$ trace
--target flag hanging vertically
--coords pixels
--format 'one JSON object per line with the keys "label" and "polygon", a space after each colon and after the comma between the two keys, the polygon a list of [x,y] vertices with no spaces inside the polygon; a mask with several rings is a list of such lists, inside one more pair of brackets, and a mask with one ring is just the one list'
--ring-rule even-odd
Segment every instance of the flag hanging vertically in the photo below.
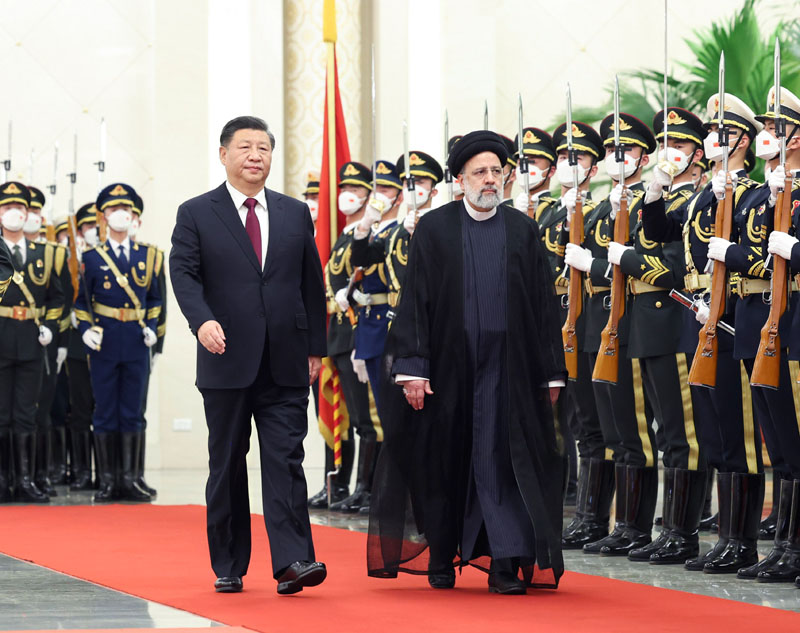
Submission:
{"label": "flag hanging vertically", "polygon": [[[335,0],[324,0],[323,11],[323,38],[326,48],[326,85],[323,130],[323,151],[320,184],[316,242],[322,264],[326,265],[332,247],[345,224],[345,216],[338,211],[337,197],[337,184],[339,169],[351,159],[339,89],[335,45],[337,38]],[[349,421],[340,386],[338,374],[330,357],[325,357],[319,379],[319,428],[327,444],[334,451],[335,467],[339,467],[341,463],[341,436],[347,433]]]}

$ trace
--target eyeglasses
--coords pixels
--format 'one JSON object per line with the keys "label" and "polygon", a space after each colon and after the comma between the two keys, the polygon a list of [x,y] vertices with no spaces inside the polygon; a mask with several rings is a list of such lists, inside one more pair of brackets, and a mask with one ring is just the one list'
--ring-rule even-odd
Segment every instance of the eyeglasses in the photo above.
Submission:
{"label": "eyeglasses", "polygon": [[488,172],[495,178],[501,178],[503,174],[503,169],[500,167],[493,167],[491,168],[485,167],[472,171],[470,175],[476,178],[485,178]]}

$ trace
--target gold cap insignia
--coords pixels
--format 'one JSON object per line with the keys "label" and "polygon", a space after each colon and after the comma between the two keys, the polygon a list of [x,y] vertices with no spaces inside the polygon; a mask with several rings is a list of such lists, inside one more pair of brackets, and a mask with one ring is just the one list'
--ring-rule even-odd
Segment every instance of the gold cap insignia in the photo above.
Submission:
{"label": "gold cap insignia", "polygon": [[673,110],[668,113],[667,118],[669,124],[677,125],[686,123],[686,120],[682,118]]}
{"label": "gold cap insignia", "polygon": [[574,137],[585,137],[585,133],[574,123],[572,125],[572,133]]}
{"label": "gold cap insignia", "polygon": [[385,163],[381,162],[377,164],[376,173],[381,174],[390,174],[391,170],[387,167]]}
{"label": "gold cap insignia", "polygon": [[[619,120],[620,122],[620,131],[626,131],[632,129],[632,126],[625,121],[621,116]],[[615,126],[613,122],[612,123],[610,127],[610,130],[614,130]]]}
{"label": "gold cap insignia", "polygon": [[536,143],[540,143],[541,141],[531,130],[527,130],[524,134],[523,139],[523,143],[532,144]]}
{"label": "gold cap insignia", "polygon": [[10,183],[3,191],[4,194],[22,194],[21,190],[17,187],[15,183]]}
{"label": "gold cap insignia", "polygon": [[311,171],[309,171],[307,175],[307,179],[310,181],[314,181],[316,182],[320,180],[320,176],[319,172]]}
{"label": "gold cap insignia", "polygon": [[109,195],[114,196],[121,196],[128,195],[127,191],[123,186],[118,184],[118,185],[113,188],[109,193]]}
{"label": "gold cap insignia", "polygon": [[344,176],[355,176],[359,173],[356,167],[352,164],[348,164],[343,173]]}
{"label": "gold cap insignia", "polygon": [[412,166],[417,166],[424,165],[425,163],[426,162],[415,153],[412,153],[409,157],[409,164]]}

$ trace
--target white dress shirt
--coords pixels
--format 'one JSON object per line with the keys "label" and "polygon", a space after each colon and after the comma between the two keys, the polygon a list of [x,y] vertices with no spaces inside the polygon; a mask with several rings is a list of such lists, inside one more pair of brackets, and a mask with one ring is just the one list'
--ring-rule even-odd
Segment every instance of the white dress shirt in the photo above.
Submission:
{"label": "white dress shirt", "polygon": [[127,236],[122,242],[116,242],[109,234],[108,238],[108,242],[115,256],[119,258],[120,252],[120,246],[122,246],[124,256],[130,264],[130,251],[131,247],[130,240]]}
{"label": "white dress shirt", "polygon": [[15,245],[19,245],[23,266],[27,260],[26,252],[27,248],[27,241],[25,237],[23,237],[17,242],[13,242],[7,238],[3,237],[5,243],[8,248],[13,260],[14,248]]}
{"label": "white dress shirt", "polygon": [[226,186],[240,217],[243,226],[246,226],[247,208],[244,203],[249,198],[254,198],[257,202],[255,209],[256,216],[259,222],[261,237],[261,254],[260,261],[263,269],[265,263],[268,246],[269,232],[269,218],[267,209],[265,191],[263,188],[254,196],[247,196],[239,191],[228,181],[226,181]]}

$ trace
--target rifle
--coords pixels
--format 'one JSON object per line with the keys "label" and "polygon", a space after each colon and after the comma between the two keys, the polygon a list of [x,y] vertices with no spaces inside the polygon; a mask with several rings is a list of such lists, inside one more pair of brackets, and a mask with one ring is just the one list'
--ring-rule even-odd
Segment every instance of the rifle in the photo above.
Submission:
{"label": "rifle", "polygon": [[[618,379],[619,359],[619,323],[625,312],[626,290],[626,278],[619,265],[613,265],[613,273],[610,298],[611,309],[608,321],[601,334],[601,342],[592,377],[593,381],[616,384]],[[615,158],[619,171],[619,182],[622,188],[619,210],[614,221],[614,241],[624,245],[629,239],[629,219],[627,195],[624,170],[625,148],[620,139],[619,83],[615,76],[614,106],[614,136]]]}
{"label": "rifle", "polygon": [[8,158],[4,159],[2,163],[4,171],[4,182],[8,182],[10,174],[11,168],[12,144],[12,122],[13,121],[9,120],[8,127],[8,143],[7,150]]}
{"label": "rifle", "polygon": [[531,198],[529,186],[529,170],[528,159],[524,152],[523,106],[521,94],[519,94],[518,115],[518,139],[517,137],[519,169],[523,177],[523,187],[527,197],[527,214],[529,218],[534,219],[535,215],[535,210]]}
{"label": "rifle", "polygon": [[489,121],[488,106],[488,102],[485,98],[484,105],[484,130],[488,130],[489,128]]}
{"label": "rifle", "polygon": [[57,177],[58,155],[59,146],[57,141],[54,147],[54,161],[53,184],[49,185],[48,188],[50,195],[50,203],[48,206],[46,236],[47,241],[54,242],[56,241],[55,227],[53,221],[54,217],[55,197],[57,189]]}
{"label": "rifle", "polygon": [[448,111],[445,109],[444,128],[444,180],[447,185],[448,191],[448,201],[453,202],[453,177],[448,166],[449,158],[449,122]]}
{"label": "rifle", "polygon": [[[672,289],[669,294],[670,297],[680,304],[696,313],[697,313],[699,308],[698,304],[698,300],[694,300],[676,289]],[[723,321],[718,321],[718,327],[732,336],[735,336],[735,329]]]}
{"label": "rifle", "polygon": [[[569,379],[577,381],[577,352],[578,344],[576,330],[577,321],[582,311],[583,295],[583,272],[571,266],[568,289],[568,314],[562,329],[562,338],[566,364]],[[573,186],[578,194],[576,198],[576,205],[570,221],[569,242],[578,245],[582,244],[584,235],[582,204],[583,200],[579,190],[577,167],[577,153],[573,146],[572,125],[571,88],[567,82],[566,96],[567,106],[567,118],[566,127],[568,154],[568,160],[573,169]],[[525,183],[526,191],[528,185],[526,172],[525,177]]]}
{"label": "rifle", "polygon": [[[103,190],[103,178],[106,166],[106,146],[107,132],[105,119],[101,117],[100,130],[100,158],[95,164],[98,169],[98,193]],[[99,243],[104,243],[107,238],[107,223],[104,214],[98,210],[96,216]]]}
{"label": "rifle", "polygon": [[406,121],[403,121],[404,164],[406,183],[406,190],[411,198],[412,205],[413,221],[415,227],[418,220],[417,200],[415,190],[415,178],[411,171],[411,166],[409,160],[408,129],[408,125]]}
{"label": "rifle", "polygon": [[[760,341],[751,377],[751,385],[778,389],[780,380],[780,365],[781,345],[779,333],[779,322],[787,307],[787,299],[789,284],[787,260],[775,255],[771,279],[771,298],[769,315],[760,332]],[[786,136],[786,120],[782,118],[780,109],[781,95],[780,62],[781,58],[779,41],[776,36],[774,62],[774,103],[775,131],[780,144],[780,161],[785,170]],[[778,193],[774,213],[774,230],[788,232],[791,222],[791,205],[792,173],[787,168],[783,188]]]}
{"label": "rifle", "polygon": [[[728,276],[724,262],[714,261],[712,272],[711,297],[709,305],[709,318],[700,331],[698,345],[691,366],[688,379],[690,385],[712,388],[716,386],[718,351],[717,329],[721,318],[725,311]],[[723,150],[722,167],[724,173],[728,173],[729,141],[729,131],[725,123],[725,71],[724,52],[721,52],[719,66],[719,100],[718,117],[719,143]],[[733,189],[729,176],[726,184],[724,198],[721,202],[722,209],[720,215],[720,205],[718,202],[714,226],[715,236],[727,239],[731,236],[732,221]]]}

